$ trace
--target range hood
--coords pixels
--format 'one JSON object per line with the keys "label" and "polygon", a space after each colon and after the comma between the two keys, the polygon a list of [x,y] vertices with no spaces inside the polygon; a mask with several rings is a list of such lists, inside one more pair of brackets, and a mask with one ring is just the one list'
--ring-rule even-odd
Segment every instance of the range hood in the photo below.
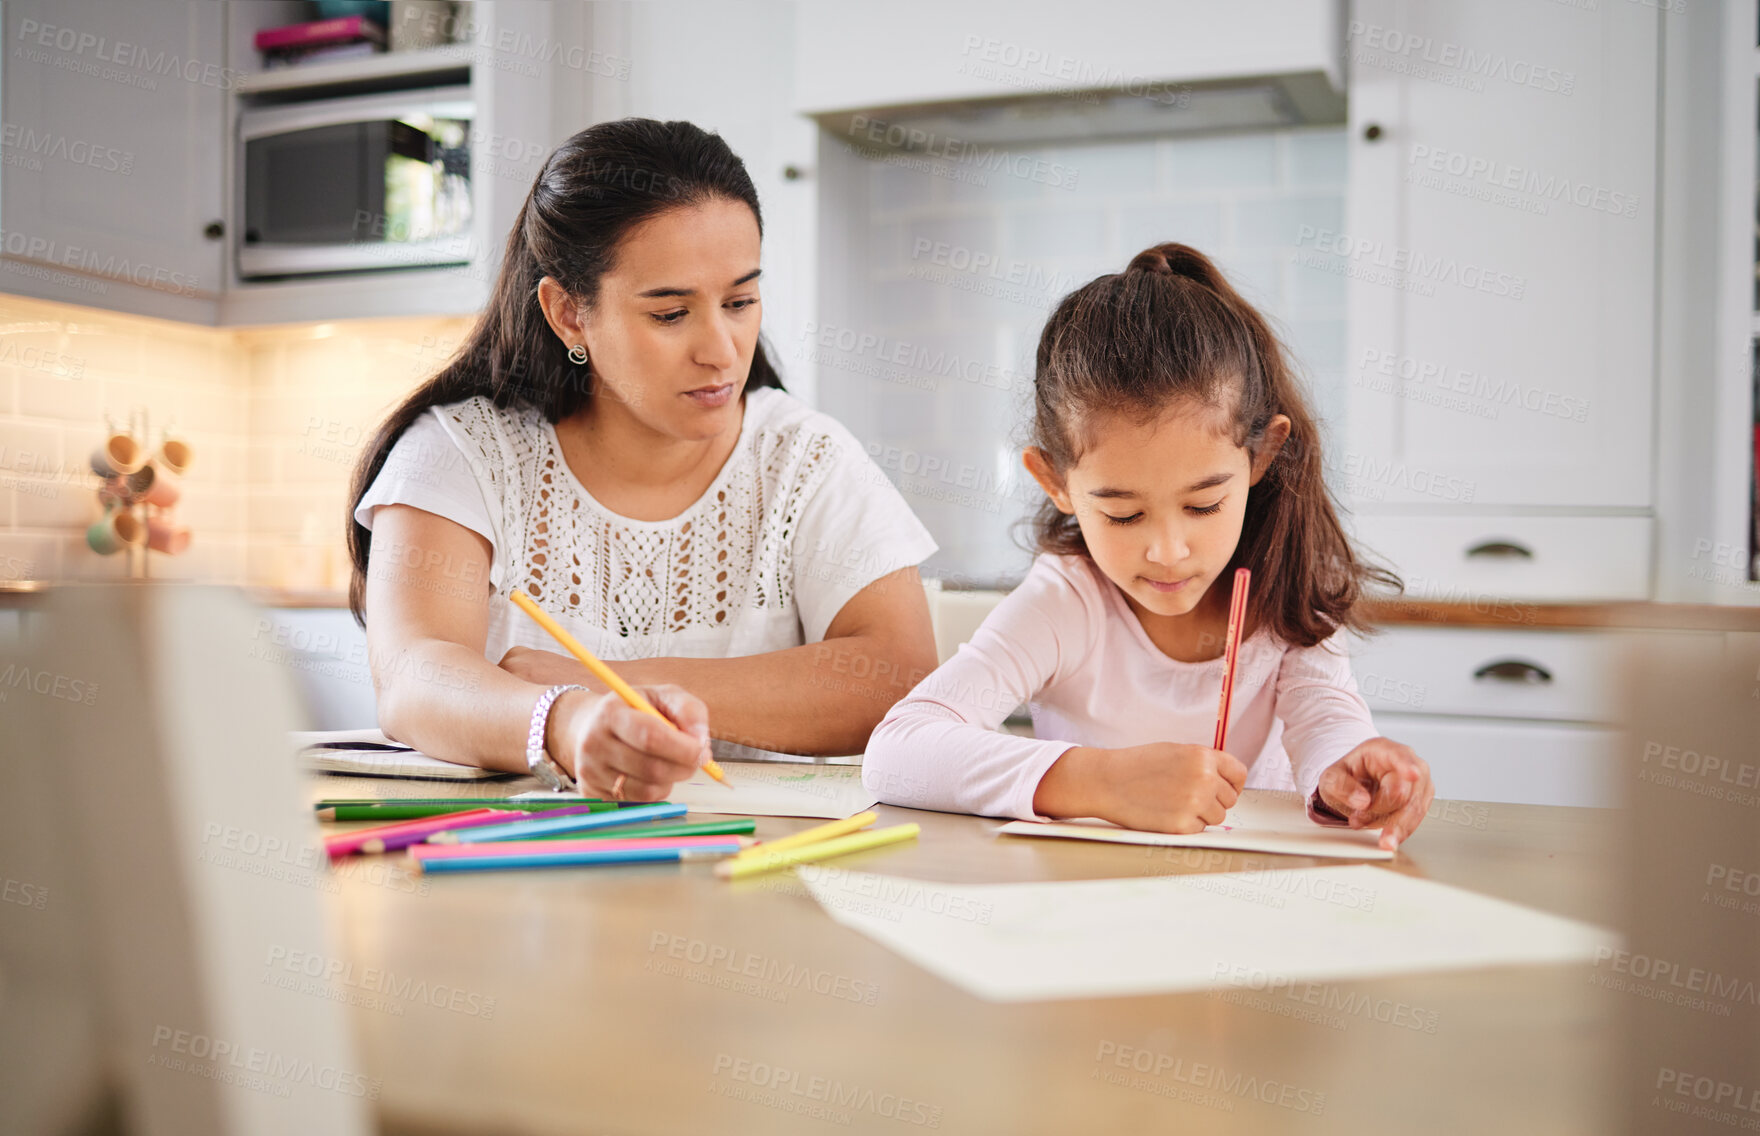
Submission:
{"label": "range hood", "polygon": [[978,0],[955,5],[908,1],[884,7],[813,5],[798,9],[795,87],[797,109],[839,140],[862,150],[947,152],[957,146],[1026,146],[1070,140],[1178,135],[1345,122],[1343,5],[1325,0],[1242,0],[1226,5],[1189,0],[1115,4],[1095,12],[1065,1],[990,5]]}
{"label": "range hood", "polygon": [[1344,123],[1345,99],[1322,75],[1280,75],[1247,80],[1185,85],[1174,95],[1153,96],[1098,90],[822,113],[813,117],[825,131],[858,148],[874,152],[945,150],[949,140],[976,147],[1030,146],[1071,140],[1163,136]]}

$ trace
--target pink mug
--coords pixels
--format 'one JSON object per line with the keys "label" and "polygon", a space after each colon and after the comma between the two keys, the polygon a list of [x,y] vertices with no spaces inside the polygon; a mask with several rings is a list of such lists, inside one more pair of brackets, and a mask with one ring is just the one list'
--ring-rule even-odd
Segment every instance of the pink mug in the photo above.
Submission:
{"label": "pink mug", "polygon": [[176,524],[169,518],[161,515],[149,518],[146,524],[147,546],[152,550],[171,555],[180,554],[188,548],[192,539],[192,531],[189,527]]}
{"label": "pink mug", "polygon": [[134,473],[124,478],[133,499],[162,508],[170,508],[177,504],[181,496],[180,479],[162,464],[159,458],[155,457]]}

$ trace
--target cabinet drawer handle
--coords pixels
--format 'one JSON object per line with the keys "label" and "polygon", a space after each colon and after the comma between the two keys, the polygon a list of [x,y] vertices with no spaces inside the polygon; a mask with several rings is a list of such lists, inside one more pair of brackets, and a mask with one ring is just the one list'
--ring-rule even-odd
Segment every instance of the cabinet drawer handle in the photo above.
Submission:
{"label": "cabinet drawer handle", "polygon": [[1475,671],[1473,676],[1476,681],[1494,681],[1506,683],[1545,684],[1553,681],[1553,675],[1541,665],[1517,659],[1502,659],[1484,665]]}
{"label": "cabinet drawer handle", "polygon": [[1488,540],[1480,543],[1468,549],[1465,554],[1467,558],[1520,559],[1532,560],[1535,556],[1527,546],[1512,541],[1502,540]]}

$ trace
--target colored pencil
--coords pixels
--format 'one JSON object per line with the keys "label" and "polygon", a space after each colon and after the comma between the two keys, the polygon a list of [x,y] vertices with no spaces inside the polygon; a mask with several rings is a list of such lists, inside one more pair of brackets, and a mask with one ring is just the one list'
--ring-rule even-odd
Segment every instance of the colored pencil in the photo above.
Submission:
{"label": "colored pencil", "polygon": [[776,840],[762,842],[740,853],[741,858],[786,850],[846,835],[865,828],[877,819],[877,814],[870,810],[850,817],[820,825]]}
{"label": "colored pencil", "polygon": [[762,851],[715,866],[716,875],[725,879],[739,879],[803,863],[812,862],[870,849],[914,838],[919,834],[919,825],[912,823],[881,829],[856,833],[808,845],[767,854]]}
{"label": "colored pencil", "polygon": [[575,806],[584,803],[633,804],[566,794],[556,794],[520,799],[509,797],[434,797],[326,798],[314,803],[315,810],[345,806],[457,805],[463,807],[498,807],[532,809]]}
{"label": "colored pencil", "polygon": [[416,859],[411,862],[417,873],[486,871],[549,867],[592,866],[639,863],[673,862],[703,859],[720,859],[737,850],[738,845],[731,843],[716,847],[616,849],[588,849],[557,852],[531,852],[520,855],[467,856]]}
{"label": "colored pencil", "polygon": [[419,859],[430,859],[438,857],[520,855],[539,852],[548,853],[584,849],[692,848],[718,848],[730,845],[736,850],[746,847],[750,841],[734,835],[714,835],[671,837],[639,837],[619,838],[609,833],[607,838],[533,841],[506,841],[481,844],[420,844],[409,847],[409,853]]}
{"label": "colored pencil", "polygon": [[1212,749],[1222,750],[1225,745],[1240,641],[1245,620],[1250,581],[1250,569],[1238,568],[1234,576],[1227,630],[1223,678],[1216,729]]}
{"label": "colored pencil", "polygon": [[327,838],[324,843],[328,854],[332,858],[357,853],[377,853],[423,840],[431,834],[458,827],[500,823],[506,818],[521,815],[511,811],[482,808],[451,812],[441,816],[367,828]]}
{"label": "colored pencil", "polygon": [[755,831],[756,821],[751,818],[717,821],[693,822],[674,824],[661,824],[635,829],[616,828],[600,832],[562,833],[532,838],[537,841],[560,841],[578,838],[587,839],[690,836],[709,835],[749,835]]}
{"label": "colored pencil", "polygon": [[572,799],[565,799],[555,802],[498,802],[492,805],[468,802],[463,805],[390,803],[383,805],[346,804],[319,808],[316,812],[317,819],[343,822],[362,821],[388,822],[437,816],[471,807],[491,807],[524,813],[548,813],[563,808],[577,808],[584,805],[594,811],[612,811],[619,807],[616,802],[585,801]]}
{"label": "colored pencil", "polygon": [[[621,698],[626,704],[640,712],[647,713],[677,729],[675,725],[655,708],[646,698],[627,684],[613,671],[522,592],[517,589],[510,594],[511,600],[563,646],[595,676]],[[724,772],[711,757],[702,767],[712,778],[724,785],[728,785]]]}
{"label": "colored pencil", "polygon": [[551,816],[522,820],[459,832],[437,832],[431,842],[472,844],[495,841],[532,839],[547,834],[592,830],[637,824],[645,820],[672,819],[686,815],[686,806],[674,804],[655,804],[610,812],[602,812],[585,815]]}

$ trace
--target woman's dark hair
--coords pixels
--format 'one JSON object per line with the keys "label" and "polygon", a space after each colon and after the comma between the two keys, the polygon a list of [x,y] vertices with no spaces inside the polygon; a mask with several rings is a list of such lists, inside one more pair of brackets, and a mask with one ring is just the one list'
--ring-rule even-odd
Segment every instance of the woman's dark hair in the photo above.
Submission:
{"label": "woman's dark hair", "polygon": [[[1249,492],[1240,540],[1228,570],[1244,565],[1253,571],[1250,609],[1253,621],[1294,647],[1321,643],[1340,627],[1367,630],[1353,607],[1370,580],[1397,589],[1401,582],[1391,572],[1356,555],[1347,538],[1324,480],[1317,428],[1281,346],[1264,318],[1234,290],[1211,260],[1190,246],[1169,242],[1138,253],[1123,273],[1100,276],[1064,298],[1048,320],[1037,346],[1033,442],[1061,474],[1077,463],[1088,423],[1095,414],[1116,412],[1153,418],[1177,400],[1194,400],[1228,414],[1234,442],[1257,455],[1273,415],[1288,416],[1292,432],[1261,480]],[[1040,552],[1089,555],[1077,520],[1046,499],[1030,524]]]}
{"label": "woman's dark hair", "polygon": [[[601,279],[613,266],[621,241],[637,226],[667,211],[720,199],[747,204],[762,233],[762,219],[755,187],[744,165],[722,138],[687,122],[633,118],[597,124],[572,136],[547,157],[518,213],[488,305],[462,346],[441,370],[404,400],[381,425],[352,473],[347,544],[352,562],[349,603],[357,623],[365,627],[364,592],[372,532],[354,521],[352,513],[381,470],[392,447],[407,427],[430,408],[482,395],[501,408],[523,403],[536,408],[553,424],[588,404],[597,381],[590,363],[574,364],[547,322],[538,300],[539,280],[548,275],[588,309],[596,302]],[[783,386],[761,340],[754,354],[745,389]]]}

